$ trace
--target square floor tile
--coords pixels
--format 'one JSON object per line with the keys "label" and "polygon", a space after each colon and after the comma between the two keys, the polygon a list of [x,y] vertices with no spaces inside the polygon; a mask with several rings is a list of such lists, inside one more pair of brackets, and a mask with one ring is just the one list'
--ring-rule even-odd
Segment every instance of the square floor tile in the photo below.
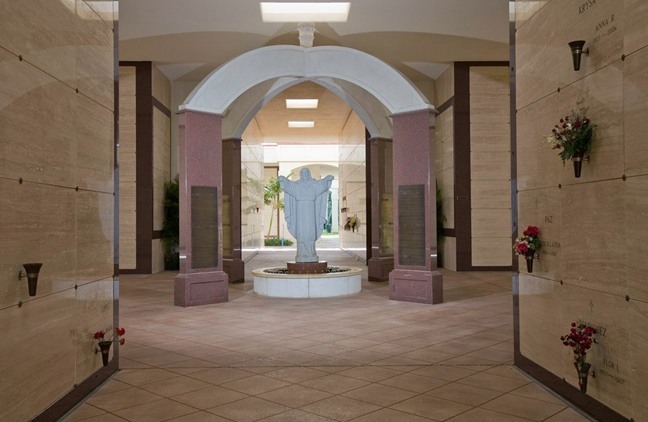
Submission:
{"label": "square floor tile", "polygon": [[419,393],[423,393],[439,387],[448,383],[448,381],[433,378],[409,373],[399,375],[380,381],[381,384]]}
{"label": "square floor tile", "polygon": [[423,422],[430,421],[430,419],[426,418],[407,413],[402,412],[392,409],[381,409],[353,420],[353,422]]}
{"label": "square floor tile", "polygon": [[302,410],[313,413],[338,421],[347,421],[377,410],[381,407],[349,398],[339,396],[335,396],[303,407]]}
{"label": "square floor tile", "polygon": [[258,395],[260,398],[294,408],[298,408],[323,399],[330,397],[332,393],[329,393],[300,385],[293,385],[282,388]]}
{"label": "square floor tile", "polygon": [[250,397],[245,399],[230,403],[207,410],[211,413],[239,422],[250,422],[259,420],[289,410],[289,408],[285,406],[254,397]]}
{"label": "square floor tile", "polygon": [[223,387],[251,395],[257,395],[269,391],[281,388],[291,384],[278,379],[261,375],[254,375],[254,376],[226,383],[221,385]]}
{"label": "square floor tile", "polygon": [[88,399],[87,403],[99,408],[110,412],[151,402],[156,401],[161,399],[162,397],[136,387],[130,388],[111,393],[97,396],[93,396]]}
{"label": "square floor tile", "polygon": [[331,419],[327,418],[300,410],[296,409],[293,409],[261,420],[264,422],[335,422]]}
{"label": "square floor tile", "polygon": [[373,366],[359,366],[337,373],[340,375],[347,376],[371,382],[376,382],[402,374],[402,371],[399,371],[392,368]]}
{"label": "square floor tile", "polygon": [[337,374],[331,374],[326,376],[317,378],[300,383],[302,385],[335,394],[340,394],[369,384],[368,382],[354,378],[342,376]]}
{"label": "square floor tile", "polygon": [[471,409],[473,407],[452,401],[435,398],[430,396],[422,395],[396,404],[390,408],[408,413],[415,414],[419,416],[429,418],[434,420],[443,421]]}
{"label": "square floor tile", "polygon": [[148,403],[114,412],[117,415],[130,421],[145,422],[157,422],[196,412],[196,409],[192,407],[167,399],[162,399],[157,401]]}
{"label": "square floor tile", "polygon": [[182,376],[177,376],[141,386],[141,388],[148,391],[161,396],[168,397],[174,396],[193,391],[210,387],[213,385],[208,383],[188,377]]}
{"label": "square floor tile", "polygon": [[477,421],[482,422],[529,422],[529,419],[487,410],[480,408],[476,408],[450,419],[446,422],[473,422]]}
{"label": "square floor tile", "polygon": [[248,397],[248,395],[217,386],[213,386],[208,388],[194,391],[171,397],[175,400],[198,409],[204,410],[227,403],[243,399]]}
{"label": "square floor tile", "polygon": [[517,379],[511,378],[485,373],[479,373],[462,379],[457,382],[465,384],[497,391],[505,393],[518,388],[529,383],[529,380]]}
{"label": "square floor tile", "polygon": [[418,394],[418,393],[401,389],[379,384],[370,384],[370,385],[363,387],[344,393],[343,396],[384,407],[386,407],[410,398]]}
{"label": "square floor tile", "polygon": [[538,421],[541,421],[560,412],[565,409],[566,405],[560,404],[555,404],[511,394],[506,394],[480,406],[482,408],[503,413]]}
{"label": "square floor tile", "polygon": [[424,394],[439,398],[449,400],[468,405],[477,406],[495,398],[501,395],[502,393],[496,391],[454,382],[432,390]]}

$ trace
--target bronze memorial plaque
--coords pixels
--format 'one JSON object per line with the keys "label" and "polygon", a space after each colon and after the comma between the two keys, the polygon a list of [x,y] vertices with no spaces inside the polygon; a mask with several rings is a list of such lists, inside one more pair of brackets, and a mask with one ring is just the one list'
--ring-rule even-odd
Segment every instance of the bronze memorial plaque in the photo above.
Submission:
{"label": "bronze memorial plaque", "polygon": [[425,251],[425,235],[426,231],[425,222],[425,208],[424,204],[425,196],[424,185],[399,185],[398,196],[399,248],[399,263],[402,265],[421,266],[425,266],[426,262]]}
{"label": "bronze memorial plaque", "polygon": [[218,206],[217,187],[199,186],[191,186],[191,199],[192,239],[191,243],[192,249],[192,268],[210,268],[218,266]]}

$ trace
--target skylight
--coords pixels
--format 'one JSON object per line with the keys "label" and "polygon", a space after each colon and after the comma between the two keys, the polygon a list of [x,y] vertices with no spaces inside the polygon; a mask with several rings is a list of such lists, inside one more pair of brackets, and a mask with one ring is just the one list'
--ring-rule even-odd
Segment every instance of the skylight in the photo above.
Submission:
{"label": "skylight", "polygon": [[312,121],[288,121],[288,127],[291,128],[313,128],[316,122]]}
{"label": "skylight", "polygon": [[318,106],[318,99],[286,99],[286,108],[291,109],[316,109]]}
{"label": "skylight", "polygon": [[262,18],[263,22],[346,22],[348,17],[350,6],[350,2],[326,2],[322,3],[304,2],[295,3],[277,2],[260,2]]}

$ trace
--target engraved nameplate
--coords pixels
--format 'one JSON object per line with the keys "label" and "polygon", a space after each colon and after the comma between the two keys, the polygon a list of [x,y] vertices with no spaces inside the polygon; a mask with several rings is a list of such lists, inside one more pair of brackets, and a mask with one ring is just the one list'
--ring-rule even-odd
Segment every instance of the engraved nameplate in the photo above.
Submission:
{"label": "engraved nameplate", "polygon": [[191,215],[192,225],[191,229],[192,239],[191,243],[192,249],[192,268],[210,268],[218,266],[218,200],[216,187],[198,186],[191,186]]}
{"label": "engraved nameplate", "polygon": [[424,185],[405,185],[399,186],[398,194],[399,250],[399,261],[400,265],[422,266],[426,265],[425,247],[426,243],[425,211],[424,201],[425,197]]}

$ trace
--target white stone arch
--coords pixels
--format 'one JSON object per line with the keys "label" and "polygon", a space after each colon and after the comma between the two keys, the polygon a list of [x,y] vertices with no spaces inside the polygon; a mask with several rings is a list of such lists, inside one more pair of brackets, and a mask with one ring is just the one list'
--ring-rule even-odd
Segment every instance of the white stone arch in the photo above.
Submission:
{"label": "white stone arch", "polygon": [[[291,85],[301,81],[310,80],[332,89],[344,85],[331,83],[331,81],[344,81],[365,90],[378,100],[391,115],[409,112],[434,109],[432,105],[416,87],[395,69],[375,57],[355,49],[335,46],[324,46],[310,48],[282,45],[265,47],[245,53],[217,68],[196,87],[180,107],[180,111],[194,111],[225,116],[230,106],[240,97],[248,91],[269,81],[278,81],[279,86],[273,86],[269,94],[274,95]],[[253,102],[248,111],[258,110],[259,102]],[[244,121],[249,113],[244,113],[241,117]]]}

